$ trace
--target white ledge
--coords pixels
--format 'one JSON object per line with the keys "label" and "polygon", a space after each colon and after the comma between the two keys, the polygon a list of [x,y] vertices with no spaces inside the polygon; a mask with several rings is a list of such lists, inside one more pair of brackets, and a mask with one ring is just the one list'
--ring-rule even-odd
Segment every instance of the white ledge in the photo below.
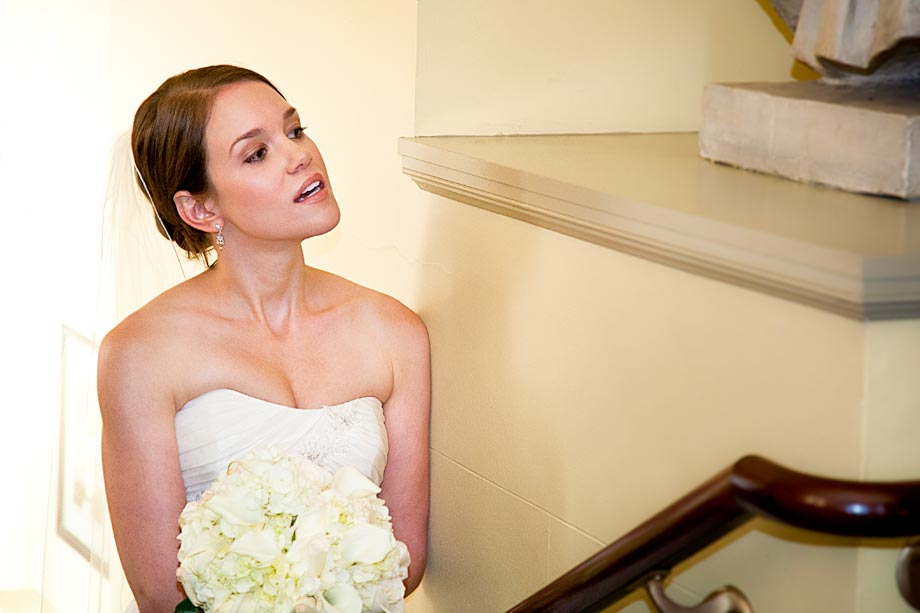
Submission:
{"label": "white ledge", "polygon": [[858,319],[891,319],[920,318],[920,205],[839,191],[730,168],[699,159],[696,134],[607,134],[526,136],[401,138],[398,144],[404,171],[424,190],[667,265]]}

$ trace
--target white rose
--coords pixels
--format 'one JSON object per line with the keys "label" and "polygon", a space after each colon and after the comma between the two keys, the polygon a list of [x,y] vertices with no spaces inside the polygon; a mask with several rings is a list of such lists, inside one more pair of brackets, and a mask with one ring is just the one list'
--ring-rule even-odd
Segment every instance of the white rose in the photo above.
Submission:
{"label": "white rose", "polygon": [[[294,573],[316,578],[321,576],[326,569],[330,547],[328,542],[321,534],[311,538],[297,538],[291,545],[286,556],[292,565]],[[313,592],[319,587],[313,587]]]}
{"label": "white rose", "polygon": [[395,548],[397,556],[397,560],[396,564],[405,572],[400,573],[403,579],[408,576],[407,570],[410,564],[411,560],[407,546],[401,541],[396,541]]}
{"label": "white rose", "polygon": [[304,574],[299,577],[294,592],[302,597],[309,596],[315,596],[320,590],[322,583],[318,577],[310,576]]}
{"label": "white rose", "polygon": [[331,475],[329,471],[302,456],[298,456],[295,465],[295,473],[297,481],[301,487],[308,489],[316,493],[326,488],[331,482]]}
{"label": "white rose", "polygon": [[181,544],[178,558],[181,564],[195,573],[202,573],[207,564],[214,559],[225,542],[218,536],[207,530],[202,532],[185,532],[180,536]]}
{"label": "white rose", "polygon": [[405,608],[404,599],[405,587],[402,581],[393,579],[382,581],[377,585],[373,600],[372,610],[377,611],[384,611],[388,613],[402,613]]}
{"label": "white rose", "polygon": [[259,496],[251,491],[232,491],[222,492],[211,497],[204,503],[206,507],[219,515],[222,521],[226,521],[232,525],[253,525],[259,522],[263,514],[260,503]]}
{"label": "white rose", "polygon": [[308,600],[299,601],[294,607],[290,613],[319,613],[319,609],[317,603],[312,599],[306,599]]}
{"label": "white rose", "polygon": [[381,574],[374,565],[355,565],[350,568],[350,576],[352,581],[356,584],[361,584],[377,580]]}

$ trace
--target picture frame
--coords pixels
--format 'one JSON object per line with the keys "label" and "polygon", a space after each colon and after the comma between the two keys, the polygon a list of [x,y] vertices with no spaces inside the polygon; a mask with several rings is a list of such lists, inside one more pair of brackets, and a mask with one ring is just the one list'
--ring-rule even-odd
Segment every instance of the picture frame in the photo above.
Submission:
{"label": "picture frame", "polygon": [[100,551],[106,514],[101,474],[101,462],[99,450],[101,423],[95,384],[97,349],[91,339],[64,325],[62,329],[61,360],[61,403],[60,407],[57,494],[57,535],[90,563],[104,572]]}

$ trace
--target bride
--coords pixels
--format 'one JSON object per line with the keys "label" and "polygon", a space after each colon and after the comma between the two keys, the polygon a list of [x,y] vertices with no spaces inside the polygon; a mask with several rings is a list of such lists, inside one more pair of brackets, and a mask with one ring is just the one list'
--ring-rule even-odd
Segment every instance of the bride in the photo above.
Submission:
{"label": "bride", "polygon": [[321,154],[301,126],[298,114],[273,85],[258,73],[232,66],[210,66],[168,78],[138,109],[131,134],[138,179],[154,206],[158,229],[192,257],[217,257],[204,272],[168,290],[125,319],[106,336],[100,348],[98,391],[103,420],[102,455],[108,504],[121,563],[141,613],[171,612],[185,596],[176,580],[178,517],[187,501],[197,498],[232,459],[257,446],[272,444],[304,455],[330,469],[352,463],[382,487],[381,496],[391,511],[395,536],[406,544],[411,556],[407,593],[419,585],[426,562],[428,504],[429,348],[426,327],[414,313],[392,298],[304,264],[301,241],[333,230],[341,216]]}

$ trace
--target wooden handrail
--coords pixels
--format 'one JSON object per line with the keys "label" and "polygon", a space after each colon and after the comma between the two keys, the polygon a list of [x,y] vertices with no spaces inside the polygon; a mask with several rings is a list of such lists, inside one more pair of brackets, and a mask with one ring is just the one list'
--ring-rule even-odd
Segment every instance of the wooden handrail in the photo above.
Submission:
{"label": "wooden handrail", "polygon": [[737,461],[732,472],[732,483],[735,499],[752,514],[808,530],[841,536],[860,537],[900,537],[920,535],[920,481],[888,482],[861,482],[822,478],[794,471],[759,457],[749,456]]}
{"label": "wooden handrail", "polygon": [[511,609],[507,613],[543,612],[567,613],[601,608],[616,602],[643,585],[652,575],[669,572],[676,565],[756,516],[823,533],[853,537],[907,537],[920,535],[920,481],[884,482],[860,482],[821,478],[794,471],[758,456],[746,456],[596,554],[570,570]]}

